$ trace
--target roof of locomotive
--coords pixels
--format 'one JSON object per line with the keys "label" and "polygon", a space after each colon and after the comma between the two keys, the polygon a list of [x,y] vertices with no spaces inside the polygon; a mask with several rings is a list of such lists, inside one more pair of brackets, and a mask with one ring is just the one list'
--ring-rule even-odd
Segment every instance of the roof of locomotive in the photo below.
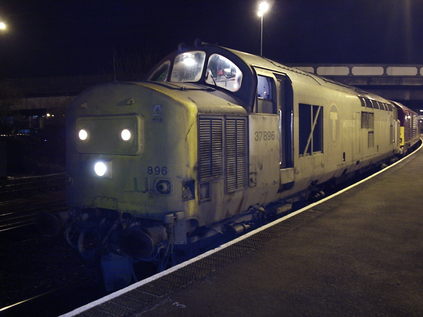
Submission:
{"label": "roof of locomotive", "polygon": [[328,88],[353,94],[368,97],[372,99],[379,100],[387,101],[387,99],[375,94],[365,91],[361,89],[338,82],[332,80],[318,75],[314,74],[295,68],[284,65],[280,63],[264,57],[240,51],[225,47],[221,47],[221,48],[229,51],[240,58],[247,64],[252,67],[256,67],[268,69],[281,72],[282,71],[290,75],[294,75],[305,76],[313,80],[317,84]]}
{"label": "roof of locomotive", "polygon": [[411,109],[404,105],[396,101],[391,101],[391,102],[406,114],[412,114],[417,115],[417,113]]}
{"label": "roof of locomotive", "polygon": [[[293,81],[298,80],[306,80],[312,85],[317,85],[348,94],[365,97],[375,100],[385,102],[389,102],[389,100],[377,95],[358,88],[334,81],[330,79],[295,68],[287,66],[267,58],[249,53],[213,44],[196,42],[193,46],[188,46],[180,45],[177,50],[165,57],[158,65],[159,65],[166,60],[171,60],[178,54],[193,50],[203,50],[209,54],[216,53],[222,53],[227,56],[232,58],[241,67],[243,71],[250,69],[251,74],[254,74],[253,68],[260,68],[272,71],[286,73]],[[243,84],[244,88],[233,94],[237,97],[240,97],[245,100],[253,100],[254,95],[252,78]],[[156,68],[155,66],[150,74],[154,72]]]}

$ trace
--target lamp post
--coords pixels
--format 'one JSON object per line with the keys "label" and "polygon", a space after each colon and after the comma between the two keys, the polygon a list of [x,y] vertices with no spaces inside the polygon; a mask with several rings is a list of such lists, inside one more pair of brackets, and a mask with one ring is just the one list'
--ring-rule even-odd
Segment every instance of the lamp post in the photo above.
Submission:
{"label": "lamp post", "polygon": [[264,55],[263,54],[263,22],[265,13],[269,10],[270,6],[268,2],[264,1],[260,1],[258,5],[258,9],[257,14],[259,18],[260,16],[260,56]]}

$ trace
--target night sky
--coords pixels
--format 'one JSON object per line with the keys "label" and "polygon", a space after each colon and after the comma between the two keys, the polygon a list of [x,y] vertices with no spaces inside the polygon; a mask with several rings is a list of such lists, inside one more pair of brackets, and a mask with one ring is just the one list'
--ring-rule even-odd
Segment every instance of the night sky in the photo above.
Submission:
{"label": "night sky", "polygon": [[[147,70],[167,54],[175,49],[179,42],[191,43],[197,38],[209,42],[253,53],[259,53],[259,19],[256,15],[257,0],[188,0],[180,1],[140,0],[136,1],[122,0],[84,1],[0,0],[0,17],[8,22],[10,30],[7,34],[0,34],[0,78],[16,77],[97,74],[112,73],[113,56],[122,63],[137,65],[137,69]],[[269,13],[265,16],[264,29],[264,56],[284,63],[423,63],[423,1],[419,0],[275,0]]]}

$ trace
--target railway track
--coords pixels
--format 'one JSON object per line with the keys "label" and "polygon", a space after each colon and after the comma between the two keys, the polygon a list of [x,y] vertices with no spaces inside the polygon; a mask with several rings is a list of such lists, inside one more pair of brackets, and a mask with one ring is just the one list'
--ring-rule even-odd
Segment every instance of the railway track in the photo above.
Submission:
{"label": "railway track", "polygon": [[0,313],[4,313],[9,312],[9,313],[15,308],[20,307],[20,308],[29,303],[46,296],[58,290],[50,290],[37,295],[33,296],[29,298],[24,299],[6,306],[0,308]]}
{"label": "railway track", "polygon": [[51,174],[35,176],[19,177],[10,177],[0,182],[0,201],[5,201],[26,195],[31,195],[44,192],[51,191],[64,190],[65,185],[66,177],[65,173],[54,173],[56,174]]}
{"label": "railway track", "polygon": [[64,240],[39,234],[37,218],[42,213],[66,211],[65,196],[65,174],[52,174],[50,175],[10,178],[0,181],[0,237],[2,242],[0,246],[0,259],[3,264],[0,276],[0,316],[29,316],[35,314],[45,316],[55,316],[102,295],[101,285],[96,274],[92,272],[92,268],[85,266],[82,261],[66,244]]}
{"label": "railway track", "polygon": [[66,210],[64,189],[65,185],[65,173],[47,175],[15,178],[10,178],[0,183],[0,233],[2,233],[23,227],[35,224],[37,216],[43,212],[54,212]]}
{"label": "railway track", "polygon": [[101,281],[92,267],[85,266],[77,255],[68,248],[63,239],[43,237],[36,234],[28,235],[26,239],[9,241],[7,245],[0,245],[0,256],[3,262],[0,277],[0,316],[56,316],[104,295]]}
{"label": "railway track", "polygon": [[57,316],[86,303],[105,295],[100,288],[95,285],[90,281],[80,281],[72,285],[68,285],[55,288],[39,293],[36,295],[23,299],[0,308],[0,315],[5,314],[5,316],[28,316],[35,315],[48,317],[49,316]]}
{"label": "railway track", "polygon": [[39,197],[32,197],[29,199],[16,199],[0,203],[0,233],[20,228],[26,226],[35,224],[38,215],[43,212],[58,212],[66,209],[64,193],[62,190],[62,192],[52,193],[51,197],[43,199]]}

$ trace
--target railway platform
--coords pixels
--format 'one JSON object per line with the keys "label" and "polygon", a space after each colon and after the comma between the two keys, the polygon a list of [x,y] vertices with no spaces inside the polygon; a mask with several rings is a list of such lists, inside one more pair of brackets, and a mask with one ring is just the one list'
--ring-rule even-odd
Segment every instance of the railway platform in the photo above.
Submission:
{"label": "railway platform", "polygon": [[423,316],[423,149],[374,177],[332,198],[303,209],[273,225],[249,234],[216,250],[209,251],[207,255],[176,267],[67,314],[86,316],[413,316]]}

